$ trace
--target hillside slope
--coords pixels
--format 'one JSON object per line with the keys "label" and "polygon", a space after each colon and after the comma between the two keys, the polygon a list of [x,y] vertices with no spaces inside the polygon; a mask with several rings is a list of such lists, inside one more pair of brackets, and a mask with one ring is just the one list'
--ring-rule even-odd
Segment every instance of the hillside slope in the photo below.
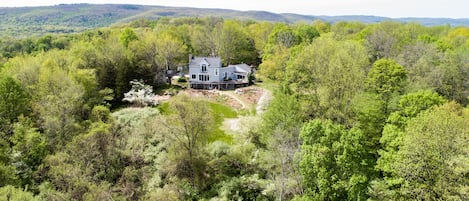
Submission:
{"label": "hillside slope", "polygon": [[366,23],[374,23],[384,21],[393,20],[403,22],[418,22],[430,26],[436,25],[469,26],[469,19],[426,18],[397,18],[395,19],[383,17],[369,16],[315,16],[294,14],[288,13],[284,14],[280,14],[263,11],[240,11],[225,9],[213,9],[174,7],[114,4],[97,5],[91,4],[62,4],[54,6],[32,7],[4,8],[0,8],[0,35],[5,36],[13,36],[17,37],[34,35],[38,35],[46,33],[64,33],[77,32],[88,29],[109,26],[118,23],[124,23],[143,18],[156,19],[163,17],[208,17],[206,16],[252,20],[291,23],[302,21],[310,21],[318,19],[333,23],[339,21],[358,21]]}

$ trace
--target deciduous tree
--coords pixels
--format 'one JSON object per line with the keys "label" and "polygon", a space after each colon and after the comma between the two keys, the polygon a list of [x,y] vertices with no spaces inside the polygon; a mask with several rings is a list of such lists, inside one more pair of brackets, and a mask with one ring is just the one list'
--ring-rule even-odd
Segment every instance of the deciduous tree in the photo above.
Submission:
{"label": "deciduous tree", "polygon": [[[171,103],[171,107],[175,114],[168,118],[164,124],[167,129],[166,131],[167,137],[173,141],[171,149],[175,155],[177,161],[176,170],[174,170],[177,176],[188,179],[193,186],[198,187],[203,183],[202,178],[203,177],[204,165],[201,154],[202,148],[207,142],[211,128],[212,116],[210,108],[206,104],[205,102],[198,100],[190,100],[189,97],[183,96],[179,100],[175,100]],[[183,152],[175,151],[177,150],[183,150]]]}
{"label": "deciduous tree", "polygon": [[301,148],[301,156],[300,169],[306,189],[306,197],[310,197],[313,200],[357,200],[366,199],[367,186],[370,179],[373,174],[373,159],[367,151],[364,145],[365,137],[361,131],[357,129],[346,130],[343,126],[338,125],[326,120],[319,120],[315,119],[303,125],[300,135],[303,141]]}
{"label": "deciduous tree", "polygon": [[4,132],[6,134],[11,134],[11,124],[17,120],[18,116],[22,115],[28,115],[30,111],[30,101],[28,95],[19,82],[8,76],[2,76],[0,79],[0,132]]}

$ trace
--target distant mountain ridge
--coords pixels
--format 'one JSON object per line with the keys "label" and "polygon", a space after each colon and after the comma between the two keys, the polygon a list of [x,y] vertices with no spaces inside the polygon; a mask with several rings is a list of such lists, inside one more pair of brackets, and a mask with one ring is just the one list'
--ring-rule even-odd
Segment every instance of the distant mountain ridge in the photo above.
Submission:
{"label": "distant mountain ridge", "polygon": [[47,33],[62,33],[77,32],[89,29],[109,26],[115,24],[128,22],[142,18],[155,19],[163,17],[205,17],[210,16],[237,19],[292,23],[303,21],[309,22],[317,19],[333,23],[340,21],[357,21],[365,23],[376,23],[384,21],[415,22],[428,26],[441,25],[462,26],[469,26],[469,19],[431,18],[392,18],[373,16],[358,15],[342,16],[322,16],[304,15],[289,13],[280,14],[264,11],[241,11],[226,9],[193,8],[185,7],[173,7],[119,4],[61,4],[54,6],[28,7],[7,8],[7,7],[0,8],[0,36],[6,36],[17,37],[20,35],[37,35]]}

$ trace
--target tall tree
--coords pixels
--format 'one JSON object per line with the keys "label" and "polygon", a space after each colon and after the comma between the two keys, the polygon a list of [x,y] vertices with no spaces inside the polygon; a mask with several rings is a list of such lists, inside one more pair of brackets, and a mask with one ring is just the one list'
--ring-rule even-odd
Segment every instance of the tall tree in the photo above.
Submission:
{"label": "tall tree", "polygon": [[38,117],[40,128],[44,130],[48,138],[49,146],[53,148],[64,145],[76,134],[77,128],[77,115],[79,110],[82,106],[83,102],[82,98],[83,94],[83,88],[62,69],[58,67],[54,61],[49,60],[44,63],[39,76],[39,81],[35,87],[36,91],[33,97],[34,102],[33,106],[33,110]]}
{"label": "tall tree", "polygon": [[357,126],[364,132],[367,137],[368,145],[370,151],[375,153],[376,159],[378,158],[377,149],[381,148],[379,143],[386,120],[391,112],[395,109],[394,101],[403,93],[407,74],[405,68],[389,59],[380,59],[374,63],[367,76],[365,82],[366,88],[366,92],[357,97],[354,101],[353,108],[352,110],[357,114],[358,124]]}
{"label": "tall tree", "polygon": [[363,81],[368,63],[365,49],[358,43],[350,41],[335,41],[329,37],[322,37],[317,39],[296,54],[287,67],[287,81],[292,90],[298,93],[304,101],[309,102],[305,105],[305,109],[312,117],[318,117],[327,118],[340,123],[345,123],[348,119],[350,104],[353,98],[363,87]]}
{"label": "tall tree", "polygon": [[263,115],[263,138],[262,142],[266,144],[266,147],[269,151],[271,155],[268,159],[274,168],[269,171],[275,181],[274,185],[277,193],[277,197],[281,200],[290,199],[295,195],[302,194],[303,190],[301,180],[298,163],[300,163],[296,157],[300,150],[301,140],[299,136],[302,123],[306,119],[306,115],[301,110],[301,106],[299,102],[287,89],[275,91],[274,96],[275,97],[271,102],[268,109]]}
{"label": "tall tree", "polygon": [[21,114],[26,115],[30,112],[30,105],[29,98],[26,92],[20,84],[19,82],[8,76],[2,76],[0,79],[0,132],[4,132],[6,134],[11,134],[11,124],[16,121]]}
{"label": "tall tree", "polygon": [[[268,44],[271,45],[281,45],[287,48],[289,48],[299,44],[300,43],[300,39],[299,38],[293,29],[289,25],[285,24],[276,24],[274,28],[270,34],[268,40]],[[269,46],[266,47],[269,48]]]}
{"label": "tall tree", "polygon": [[193,54],[195,55],[206,56],[215,56],[217,51],[214,31],[214,27],[213,27],[206,25],[195,25],[191,27],[191,33],[190,37],[191,43],[193,50]]}
{"label": "tall tree", "polygon": [[122,44],[126,47],[128,47],[128,44],[132,41],[137,40],[138,38],[135,32],[130,28],[125,28],[121,35],[119,39]]}
{"label": "tall tree", "polygon": [[314,26],[309,25],[305,24],[298,24],[295,30],[295,32],[301,44],[302,43],[307,43],[307,44],[312,42],[314,38],[321,36]]}
{"label": "tall tree", "polygon": [[37,184],[34,177],[38,168],[42,163],[47,153],[47,144],[45,136],[39,133],[38,129],[33,127],[33,122],[29,118],[21,117],[18,122],[14,124],[14,133],[11,139],[12,144],[13,142],[11,158],[12,159],[11,163],[14,164],[19,180],[19,185],[22,187],[28,187],[32,189],[37,190]]}
{"label": "tall tree", "polygon": [[443,59],[441,59],[441,64],[433,71],[431,76],[429,76],[432,81],[432,85],[437,92],[441,94],[448,99],[456,101],[461,104],[466,105],[468,102],[469,91],[467,87],[469,84],[469,66],[467,63],[469,60],[467,53],[467,49],[463,48],[452,51],[447,51],[445,54]]}
{"label": "tall tree", "polygon": [[373,66],[369,72],[366,81],[367,89],[374,93],[378,95],[380,99],[383,103],[383,113],[387,115],[390,112],[389,107],[390,102],[394,95],[399,94],[404,92],[405,81],[407,77],[407,73],[403,66],[399,65],[395,61],[387,59],[380,59],[373,64]]}
{"label": "tall tree", "polygon": [[146,31],[141,33],[140,39],[129,44],[128,53],[130,62],[135,66],[135,72],[137,76],[133,79],[142,79],[149,83],[152,81],[156,84],[161,84],[165,83],[167,66],[162,62],[163,57],[159,56],[158,50],[162,45],[160,41],[159,46],[157,43],[159,36],[152,31]]}
{"label": "tall tree", "polygon": [[[172,146],[173,153],[180,153],[175,156],[178,160],[177,165],[176,175],[181,178],[189,179],[190,183],[195,187],[199,187],[203,183],[202,179],[204,170],[201,152],[203,145],[207,143],[211,127],[209,124],[213,121],[211,111],[204,101],[196,100],[191,100],[186,96],[182,96],[178,100],[174,100],[171,104],[171,108],[175,111],[175,114],[168,118],[164,125],[167,129],[166,132],[169,139],[173,140]],[[175,150],[183,150],[183,152],[179,152]]]}
{"label": "tall tree", "polygon": [[434,109],[426,111],[409,122],[406,127],[402,140],[402,146],[396,154],[397,160],[390,161],[390,169],[397,186],[396,190],[391,189],[390,197],[380,197],[386,199],[425,200],[464,200],[469,196],[466,190],[469,182],[467,176],[469,169],[467,162],[469,159],[467,135],[469,131],[467,111],[457,104],[453,103],[448,103]]}
{"label": "tall tree", "polygon": [[315,119],[305,124],[302,129],[300,135],[303,141],[301,148],[301,156],[300,169],[304,182],[306,190],[306,196],[314,200],[359,200],[366,199],[367,186],[373,172],[373,165],[372,160],[364,145],[365,137],[361,131],[357,129],[347,130],[342,126],[335,124],[329,121]]}
{"label": "tall tree", "polygon": [[[403,145],[404,139],[406,136],[406,129],[413,118],[435,106],[440,105],[446,102],[445,99],[438,95],[437,93],[429,91],[420,91],[418,92],[404,95],[400,100],[398,110],[390,114],[389,118],[387,119],[387,123],[384,127],[380,142],[382,146],[382,149],[378,151],[380,156],[377,161],[376,169],[382,172],[384,178],[376,180],[373,186],[376,188],[380,185],[389,190],[394,190],[400,184],[394,174],[395,170],[392,164],[396,161],[400,160],[397,153]],[[376,192],[372,193],[376,195]]]}
{"label": "tall tree", "polygon": [[214,33],[215,33],[217,52],[218,56],[222,57],[222,60],[225,65],[242,63],[253,64],[257,64],[259,59],[257,52],[255,48],[254,40],[250,38],[246,31],[243,29],[243,25],[239,22],[231,20],[226,20],[223,24],[219,24]]}
{"label": "tall tree", "polygon": [[157,53],[157,58],[160,63],[160,65],[165,67],[164,68],[167,70],[174,69],[177,64],[177,60],[176,59],[182,57],[180,56],[185,55],[187,47],[185,46],[181,40],[175,37],[170,33],[166,32],[164,32],[159,34],[157,39],[155,42]]}
{"label": "tall tree", "polygon": [[264,49],[268,41],[269,34],[270,34],[272,30],[274,25],[272,23],[264,22],[257,22],[259,23],[254,23],[250,25],[247,28],[250,36],[254,41],[256,50],[261,57],[263,54]]}

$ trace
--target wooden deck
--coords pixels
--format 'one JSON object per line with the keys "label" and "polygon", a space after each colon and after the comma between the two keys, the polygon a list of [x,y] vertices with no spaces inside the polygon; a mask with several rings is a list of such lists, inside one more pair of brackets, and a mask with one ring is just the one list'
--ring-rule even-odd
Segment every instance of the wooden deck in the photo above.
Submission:
{"label": "wooden deck", "polygon": [[234,81],[214,82],[208,82],[194,81],[190,81],[189,86],[190,84],[190,88],[197,89],[205,89],[209,90],[213,89],[226,90],[232,90],[241,87],[245,87],[249,85],[249,83],[244,81]]}

